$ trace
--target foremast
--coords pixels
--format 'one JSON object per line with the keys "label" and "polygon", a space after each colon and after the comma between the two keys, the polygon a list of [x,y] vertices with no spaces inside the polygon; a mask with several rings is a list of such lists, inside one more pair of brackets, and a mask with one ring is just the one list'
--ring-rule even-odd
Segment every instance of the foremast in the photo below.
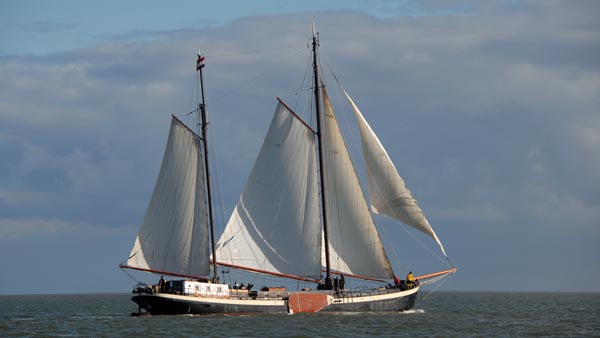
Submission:
{"label": "foremast", "polygon": [[326,272],[325,284],[328,289],[333,288],[332,281],[330,264],[329,241],[326,198],[325,191],[326,191],[324,173],[323,143],[321,109],[320,85],[318,63],[318,50],[319,42],[318,35],[313,22],[312,51],[313,56],[314,88],[315,106],[317,126],[318,152],[319,162],[319,170],[320,190],[323,228],[325,252]]}
{"label": "foremast", "polygon": [[213,282],[216,283],[219,281],[218,275],[217,264],[216,265],[217,260],[215,240],[214,222],[212,200],[211,179],[209,163],[209,154],[207,136],[208,123],[206,115],[206,103],[203,79],[203,72],[205,57],[198,50],[197,68],[200,84],[201,103],[199,103],[198,114],[199,114],[201,133],[201,137],[203,145],[205,174],[206,180],[206,188],[208,211],[208,222],[211,244],[211,249],[213,257]]}

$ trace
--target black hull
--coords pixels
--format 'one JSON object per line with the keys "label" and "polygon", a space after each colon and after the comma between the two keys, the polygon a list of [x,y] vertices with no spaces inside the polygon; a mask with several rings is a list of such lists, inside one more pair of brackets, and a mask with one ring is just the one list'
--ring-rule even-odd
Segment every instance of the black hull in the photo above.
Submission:
{"label": "black hull", "polygon": [[[274,300],[224,299],[219,299],[156,293],[154,294],[137,294],[132,297],[133,301],[138,304],[140,314],[146,312],[152,315],[202,314],[214,314],[225,313],[232,314],[255,313],[288,313],[288,307],[287,300],[281,299]],[[335,312],[395,312],[407,310],[414,307],[418,291],[418,287],[412,290],[393,292],[384,294],[368,296],[334,297],[331,303],[320,311]]]}
{"label": "black hull", "polygon": [[283,313],[287,312],[287,304],[281,302],[282,304],[265,305],[245,304],[227,304],[211,301],[211,299],[206,299],[206,301],[198,301],[195,297],[187,296],[191,300],[181,299],[176,299],[160,294],[143,294],[133,296],[132,300],[137,303],[139,308],[153,315],[201,314],[230,313]]}

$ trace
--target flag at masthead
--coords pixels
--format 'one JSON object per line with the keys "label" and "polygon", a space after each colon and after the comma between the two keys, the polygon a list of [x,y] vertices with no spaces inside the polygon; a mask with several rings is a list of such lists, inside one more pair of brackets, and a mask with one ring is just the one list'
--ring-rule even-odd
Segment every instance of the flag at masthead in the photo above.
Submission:
{"label": "flag at masthead", "polygon": [[205,66],[204,62],[205,60],[205,56],[203,55],[202,54],[200,50],[198,51],[197,68],[196,70],[199,70]]}

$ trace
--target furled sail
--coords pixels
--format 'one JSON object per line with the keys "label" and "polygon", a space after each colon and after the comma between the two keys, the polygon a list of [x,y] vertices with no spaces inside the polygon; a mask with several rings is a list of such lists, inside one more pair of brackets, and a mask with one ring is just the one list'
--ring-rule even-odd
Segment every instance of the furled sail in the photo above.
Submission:
{"label": "furled sail", "polygon": [[344,273],[383,279],[394,277],[391,266],[380,239],[361,188],[325,89],[323,86],[324,121],[325,131],[323,144],[324,156],[324,166],[329,238],[331,268]]}
{"label": "furled sail", "polygon": [[205,198],[205,186],[203,161],[199,137],[173,116],[167,143],[158,178],[142,224],[127,262],[128,267],[157,272],[193,276],[205,276],[209,274],[209,256],[208,233]]}
{"label": "furled sail", "polygon": [[280,102],[277,107],[267,134],[257,159],[241,196],[217,245],[217,255],[219,262],[268,272],[315,278],[321,275],[321,243],[320,212],[318,202],[318,192],[315,135],[287,106]]}
{"label": "furled sail", "polygon": [[432,237],[438,244],[443,254],[447,257],[444,247],[427,220],[423,212],[400,176],[394,165],[380,141],[367,122],[356,105],[345,90],[343,91],[351,105],[357,119],[362,141],[364,162],[367,170],[369,195],[373,211],[379,214],[385,215],[417,229]]}

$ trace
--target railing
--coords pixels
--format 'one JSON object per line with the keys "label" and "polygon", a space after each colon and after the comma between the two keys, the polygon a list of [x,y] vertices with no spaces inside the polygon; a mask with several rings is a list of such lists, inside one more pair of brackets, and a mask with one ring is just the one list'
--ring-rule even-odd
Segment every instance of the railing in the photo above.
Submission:
{"label": "railing", "polygon": [[[312,290],[307,292],[316,292],[330,295],[335,298],[351,298],[355,297],[379,295],[399,292],[409,290],[418,286],[419,282],[416,282],[411,285],[406,284],[406,283],[395,286],[390,286],[377,288],[361,287],[351,289],[329,290]],[[229,297],[233,298],[242,299],[287,299],[292,292],[286,291],[256,291],[237,289],[229,289]],[[158,285],[138,283],[131,292],[140,294],[145,293],[151,294],[160,292],[174,294],[184,294],[181,291],[167,288],[160,290]]]}

